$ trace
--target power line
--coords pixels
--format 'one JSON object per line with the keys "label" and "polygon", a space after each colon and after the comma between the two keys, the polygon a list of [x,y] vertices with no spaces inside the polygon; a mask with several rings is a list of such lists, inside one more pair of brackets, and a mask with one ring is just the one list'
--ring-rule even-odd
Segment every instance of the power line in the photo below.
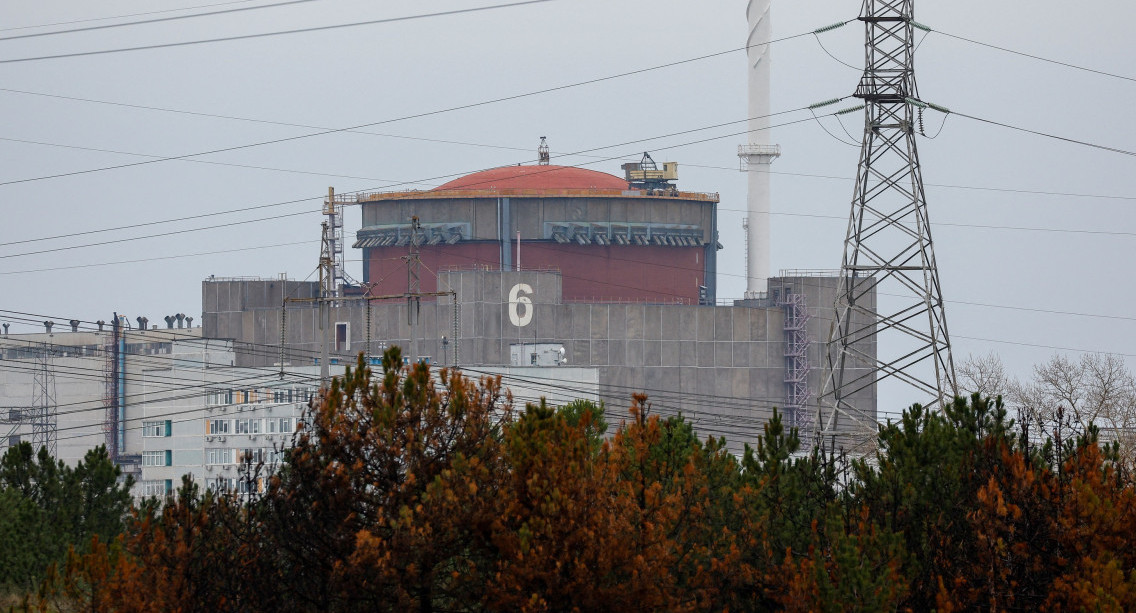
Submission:
{"label": "power line", "polygon": [[43,268],[0,272],[0,276],[48,272],[64,270],[84,269],[88,268],[178,259],[249,251],[303,245],[319,244],[320,240],[310,240],[306,241],[298,241],[220,250],[164,256],[153,256],[144,258],[106,262],[81,264]]}
{"label": "power line", "polygon": [[[1027,312],[1032,312],[1081,317],[1088,317],[1118,320],[1136,321],[1136,317],[1045,309],[955,300],[944,300],[949,304],[961,304],[971,306],[987,307]],[[551,244],[545,248],[576,257],[608,259],[621,259],[595,253],[584,253],[568,250]],[[596,282],[619,288],[645,291],[650,288],[577,276],[574,278],[592,282]],[[704,269],[677,265],[655,264],[655,266],[685,272],[700,272]],[[498,263],[479,260],[472,256],[454,256],[468,260],[475,265],[480,264]],[[727,277],[746,278],[745,274],[727,273],[718,270],[717,275]],[[823,288],[819,284],[803,281],[804,285],[816,288]],[[628,261],[637,262],[639,261],[622,258]],[[890,295],[881,292],[880,295]]]}
{"label": "power line", "polygon": [[[104,105],[208,118],[317,130],[332,130],[333,128],[323,126],[218,114],[102,100],[8,88],[0,88],[1,92]],[[531,151],[531,147],[515,147],[441,139],[420,137],[356,130],[346,130],[350,133],[390,138],[434,143],[516,151]],[[553,152],[554,155],[562,155],[557,152]]]}
{"label": "power line", "polygon": [[[931,225],[936,226],[999,230],[1062,233],[1130,237],[1136,236],[1136,232],[1063,228],[1058,228],[1030,226],[1012,226],[985,224],[971,224],[936,221]],[[830,215],[814,213],[769,212],[770,215],[838,220],[847,221],[847,216]],[[740,209],[718,209],[723,211],[740,212],[746,212]]]}
{"label": "power line", "polygon": [[[396,180],[370,177],[363,177],[331,173],[277,168],[208,160],[184,159],[178,161],[220,166],[287,173],[373,181],[394,182]],[[30,140],[5,137],[0,137],[0,141],[84,151],[160,159],[165,156],[124,151]]]}
{"label": "power line", "polygon": [[87,23],[91,22],[133,17],[197,9],[248,3],[254,0],[238,0],[236,1],[217,3],[172,9],[145,12],[122,15],[58,22],[45,24],[0,28],[0,32],[64,25],[69,25],[77,23]]}
{"label": "power line", "polygon": [[[747,416],[716,413],[708,415],[703,411],[699,411],[697,407],[728,408],[747,410],[758,408],[768,409],[775,405],[753,401],[762,399],[732,397],[709,394],[693,394],[672,390],[644,389],[633,386],[604,385],[608,391],[623,389],[631,392],[646,391],[652,393],[653,406],[675,415],[685,415],[688,421],[696,426],[703,432],[715,432],[732,436],[739,435],[738,428],[744,428],[750,425],[760,426],[766,420]],[[131,407],[200,397],[200,392],[176,396],[169,396],[131,403]],[[128,422],[187,414],[200,413],[201,407],[194,407],[186,410],[178,410],[167,413],[146,415],[127,419]],[[544,388],[565,390],[570,394],[592,395],[592,389],[560,384],[536,383]],[[525,381],[532,384],[534,379],[550,380],[532,376],[524,378],[504,373],[490,373],[473,367],[462,371],[477,372],[500,377],[507,380]],[[169,390],[178,389],[193,389],[203,387],[214,387],[228,383],[223,381],[206,382],[201,385],[184,386],[185,380],[178,378],[178,385],[168,387]],[[664,402],[684,402],[688,405],[695,401],[694,408],[685,413],[683,409],[666,409],[666,405],[659,403],[660,399]],[[529,401],[539,401],[538,397],[517,393],[513,395],[514,400]],[[264,379],[248,377],[230,380],[235,383],[247,381],[265,383]],[[105,408],[100,406],[87,409],[79,409],[63,413],[69,414],[99,410]],[[84,424],[62,428],[64,430],[76,430],[90,428]],[[708,398],[711,404],[697,402],[696,397]],[[208,343],[208,339],[182,339],[191,342],[204,342]],[[77,434],[65,438],[82,438],[93,434]],[[316,377],[309,377],[294,381],[289,384],[310,380],[314,381]],[[716,429],[714,425],[729,427],[729,430]],[[98,373],[101,379],[101,369],[86,369]],[[162,356],[168,359],[185,360],[172,356]],[[187,419],[178,421],[195,421],[198,417]],[[37,317],[48,317],[43,314]]]}
{"label": "power line", "polygon": [[[693,394],[681,392],[677,392],[673,390],[643,389],[632,386],[605,386],[611,389],[620,389],[624,388],[635,391],[641,391],[656,392],[653,398],[659,398],[659,396],[668,396],[682,398],[691,398],[695,396],[702,396],[718,402],[712,406],[721,408],[727,406],[721,402],[725,400],[728,405],[731,400],[739,400],[745,404],[739,405],[743,408],[761,408],[761,403],[754,403],[754,400],[761,400],[761,399],[729,397],[711,394]],[[1040,347],[1073,351],[1089,352],[1090,350],[1044,345],[1040,345],[1028,343],[1021,343],[1013,341],[1003,341],[995,339],[988,339],[976,337],[960,337],[975,340],[1006,343],[1018,345]],[[728,422],[732,419],[746,419],[743,417],[727,415],[723,416],[715,415],[720,424],[723,418]],[[462,370],[473,372],[482,372],[486,374],[493,374],[483,370],[479,371],[477,368],[470,367]],[[581,388],[573,388],[565,386],[546,386],[547,387],[561,387],[559,388],[579,391]],[[517,376],[507,375],[500,375],[504,378],[510,378],[518,380],[525,380]],[[696,413],[695,417],[691,420],[696,426],[701,421]],[[886,415],[890,413],[887,411],[877,411],[877,415],[881,414]],[[204,386],[223,384],[215,381]],[[164,398],[159,401],[170,401],[172,398]],[[209,341],[206,339],[190,339],[198,342],[202,340]],[[192,394],[184,397],[195,397],[199,394]],[[728,431],[727,434],[736,434],[736,431]],[[35,317],[50,317],[42,315],[32,315]],[[243,378],[235,381],[252,380]],[[708,429],[700,426],[700,431]],[[305,352],[314,354],[314,352],[309,351]],[[591,392],[591,389],[583,391]],[[1128,354],[1116,354],[1119,355],[1130,355]],[[773,405],[766,405],[767,408]],[[149,331],[153,333],[159,331]],[[1035,310],[1033,309],[1023,309],[1026,310]],[[1013,307],[1004,307],[1008,309]],[[758,420],[759,423],[764,420]],[[299,352],[305,353],[303,350]],[[277,371],[273,370],[273,374]],[[738,426],[735,422],[734,426]],[[732,425],[727,423],[726,425]]]}
{"label": "power line", "polygon": [[1132,82],[1136,82],[1136,78],[1104,71],[1044,57],[984,42],[939,30],[930,30],[947,37],[1016,55],[1077,70],[1128,81]]}
{"label": "power line", "polygon": [[[1136,317],[1031,308],[952,300],[946,302],[976,306],[1082,317],[1089,317],[1118,320],[1136,321]],[[142,261],[166,259],[173,259],[179,257],[193,257],[199,255],[211,255],[217,253],[237,252],[256,249],[299,244],[308,244],[312,241],[299,241],[292,243],[285,243],[229,250],[153,258],[148,258]],[[0,275],[17,274],[29,272],[42,272],[47,270],[81,268],[122,263],[132,263],[139,260],[130,260],[122,262],[112,262],[100,264],[92,264],[24,271],[1,272]],[[1041,231],[1063,231],[1058,229],[1048,228],[1024,228],[970,224],[947,224],[936,221],[936,225],[950,225],[954,226],[999,229],[1005,228]],[[825,218],[843,221],[844,217],[800,213],[773,213],[781,215]],[[701,268],[696,269],[671,265],[669,267],[692,272],[700,272]],[[727,273],[719,271],[720,276],[744,278],[744,275]],[[610,285],[632,289],[643,289],[624,284],[608,283]],[[1098,233],[1098,231],[1064,230],[1072,232]],[[1107,232],[1100,233],[1128,235],[1133,233]],[[577,254],[585,256],[601,257],[593,254]]]}
{"label": "power line", "polygon": [[986,338],[965,336],[960,335],[958,338],[994,343],[1056,350],[1077,352],[1080,353],[1102,353],[1126,357],[1136,357],[1136,354],[1105,351],[1057,346],[1041,344],[1012,341]]}
{"label": "power line", "polygon": [[951,110],[949,113],[972,120],[1017,131],[1060,141],[1124,155],[1136,157],[1136,152],[1109,146],[1102,145],[1090,142],[1056,135],[1049,133],[1017,126],[993,120],[983,118]]}
{"label": "power line", "polygon": [[9,59],[0,60],[0,64],[5,64],[109,54],[145,50],[180,47],[214,43],[263,38],[301,33],[305,33],[398,22],[469,13],[555,1],[553,0],[522,0],[514,2],[406,16],[380,19],[278,31],[171,43],[163,43],[131,47]]}
{"label": "power line", "polygon": [[306,210],[298,212],[246,220],[242,220],[209,226],[185,229],[126,238],[109,240],[92,243],[44,249],[16,254],[0,255],[0,259],[5,259],[71,250],[83,248],[128,242],[145,239],[170,236],[175,235],[229,227],[298,216],[310,214],[315,211]]}
{"label": "power line", "polygon": [[[15,254],[0,255],[0,259],[6,259],[46,253],[119,243],[149,238],[168,236],[182,233],[213,229],[305,214],[312,211],[301,212],[195,228],[99,242],[40,250]],[[712,129],[728,125],[746,122],[748,119],[718,124],[625,142],[584,150],[579,153],[596,151]],[[664,147],[659,150],[733,137],[742,134],[746,134],[755,130],[747,130],[741,132],[713,137],[679,145]],[[464,172],[433,177],[408,183],[419,184],[443,178],[468,174]],[[622,154],[592,161],[582,165],[587,165],[624,158],[629,154]],[[805,107],[772,113],[769,117],[801,111]],[[102,232],[107,230],[98,230],[62,235],[55,238]],[[315,200],[323,200],[323,196],[284,202],[285,204]],[[761,129],[769,129],[791,125],[805,120],[772,125]],[[42,238],[0,244],[2,246],[48,239]],[[180,219],[191,219],[215,215],[221,212],[187,217]],[[161,221],[139,224],[133,224],[132,227],[165,223]],[[556,172],[556,167],[538,172]],[[266,208],[272,204],[253,208]],[[359,190],[355,193],[360,193],[366,190]]]}
{"label": "power line", "polygon": [[[952,223],[939,221],[934,224],[939,226],[1005,230],[1119,236],[1136,236],[1136,232],[1104,230]],[[268,207],[279,206],[280,202],[267,205],[228,210],[220,212],[97,230],[89,230],[75,233],[0,243],[4,246],[83,235],[192,219]],[[1060,196],[1132,200],[1136,197],[1000,188],[926,183],[926,185],[944,188]],[[184,161],[283,172],[382,181],[395,181],[390,179],[379,179],[294,170],[270,168],[200,160],[182,160]],[[151,155],[0,137],[0,141],[9,141],[56,147],[150,157],[160,157]],[[770,212],[775,215],[846,220],[843,216],[807,213]],[[852,178],[800,173],[771,172],[770,174],[844,180],[852,180]],[[6,272],[0,272],[0,275],[82,268],[101,264]],[[689,166],[736,171],[736,168],[685,164]],[[187,257],[237,251],[230,250],[173,257]],[[718,211],[744,212],[744,210],[719,207]],[[128,263],[145,260],[128,260],[120,262],[110,262],[101,265]],[[300,243],[283,243],[275,245],[265,245],[266,248]],[[283,204],[297,203],[303,200],[293,200]],[[433,186],[437,185],[420,182],[416,184]],[[564,155],[584,155],[579,152]],[[169,258],[150,258],[155,259],[173,259]],[[610,157],[601,161],[610,161]],[[729,124],[718,124],[714,127]]]}
{"label": "power line", "polygon": [[202,13],[166,17],[137,21],[76,28],[46,32],[10,36],[0,38],[0,42],[5,41],[90,31],[179,20],[264,9],[312,2],[318,0],[288,0],[288,1],[256,6],[235,8]]}
{"label": "power line", "polygon": [[[984,186],[974,186],[925,182],[924,186],[937,188],[1023,194],[1112,200],[1129,201],[1136,201],[1136,196],[1129,196],[1105,194],[1096,194],[1080,192],[1064,192],[1048,190],[1038,190],[1015,188],[1004,188]],[[814,178],[844,181],[854,181],[856,177],[809,173],[756,170],[750,169],[746,172],[763,172],[774,175]],[[684,166],[727,171],[738,173],[738,166],[727,166],[705,165],[684,162]],[[722,210],[734,210],[732,209],[718,209]]]}
{"label": "power line", "polygon": [[231,209],[200,214],[113,227],[62,234],[0,243],[0,247],[88,235],[178,222],[264,209],[311,201],[318,201],[327,196],[314,196],[311,197]]}
{"label": "power line", "polygon": [[[632,393],[644,391],[651,393],[654,401],[693,403],[697,406],[749,410],[756,408],[772,408],[774,399],[759,399],[707,394],[695,394],[671,390],[665,390],[630,386],[604,385],[609,392],[616,390],[626,390],[629,398]],[[523,381],[550,389],[566,390],[570,394],[591,395],[592,389],[562,384],[536,382],[532,377],[525,378],[505,373],[493,373],[475,368],[464,368],[460,370],[500,377],[504,379]],[[199,385],[184,385],[190,381],[180,378],[173,378],[174,384],[165,387],[165,391],[206,388],[214,388],[234,383],[252,382],[261,384],[268,383],[264,378],[242,377],[237,379],[206,382]],[[195,393],[161,397],[130,403],[131,407],[201,397],[200,391]],[[160,415],[149,415],[132,418],[127,421],[137,421],[181,414],[201,412],[200,406]],[[753,421],[745,416],[715,414],[716,423],[730,425],[739,420]],[[65,411],[59,415],[70,415],[103,409],[103,406]],[[293,385],[298,382],[313,381],[319,377],[304,377],[296,375],[300,379],[287,382]],[[518,394],[513,397],[535,401],[540,397]],[[60,430],[82,429],[90,426],[79,425],[62,428]],[[151,388],[129,397],[156,393]],[[699,421],[698,416],[707,417],[694,408],[695,422]],[[96,378],[102,378],[101,369],[87,369],[98,374]],[[0,365],[0,369],[14,370],[11,366]],[[547,381],[559,381],[555,379],[543,379]],[[151,381],[145,380],[147,384],[153,385]],[[754,400],[765,400],[764,404]],[[763,419],[755,423],[764,423]],[[699,397],[707,400],[698,401]],[[729,434],[737,433],[730,430]]]}
{"label": "power line", "polygon": [[[280,345],[186,335],[182,329],[157,329],[133,330],[133,344],[169,343],[193,346],[200,345],[203,352],[208,351],[210,344],[232,347],[233,352],[239,352],[255,357],[268,357],[279,359]],[[216,362],[197,360],[172,353],[167,355],[157,354],[131,354],[134,361],[147,365],[160,365],[164,362],[180,364],[195,364],[204,367],[230,367]],[[67,321],[50,315],[34,315],[19,317],[8,317],[10,320],[39,325],[44,318],[55,321]],[[318,357],[318,352],[296,348],[286,348],[285,358],[302,358]],[[30,350],[44,342],[32,339],[7,337],[0,340],[0,344],[25,343]],[[242,368],[252,371],[261,371],[268,376],[279,376],[278,367],[266,367],[250,366]],[[80,349],[86,346],[48,343],[53,349],[64,353]],[[82,332],[97,334],[92,323],[78,320],[85,325]],[[79,371],[88,370],[102,374],[102,369],[89,369],[71,366]],[[90,350],[96,355],[105,353],[103,348],[95,347]],[[28,336],[39,336],[43,333],[36,333]],[[14,311],[2,311],[9,313],[19,313]],[[72,356],[77,358],[90,356]]]}
{"label": "power line", "polygon": [[[632,393],[640,391],[646,391],[655,393],[654,398],[674,398],[678,401],[693,399],[697,397],[706,398],[717,402],[711,406],[720,407],[730,407],[748,409],[761,406],[767,408],[773,405],[762,405],[754,402],[754,398],[746,398],[730,397],[711,394],[696,394],[681,392],[674,390],[662,390],[629,386],[621,386],[607,385],[608,391],[622,389],[628,391],[628,397]],[[263,382],[265,378],[244,377],[228,380],[205,382],[199,385],[186,385],[189,381],[183,378],[175,377],[165,377],[173,382],[160,391],[168,391],[207,388],[248,381]],[[199,398],[201,393],[193,393],[176,396],[166,396],[139,402],[131,403],[131,407],[155,403],[166,402],[180,399]],[[70,368],[62,366],[56,369],[65,371],[61,376],[68,377],[70,370],[85,370],[93,373],[89,378],[102,379],[104,374],[100,368]],[[561,385],[541,384],[545,387],[564,389],[574,393],[585,392],[590,393],[591,389]],[[150,379],[144,378],[140,381],[150,386],[142,392],[127,397],[153,394],[154,381],[152,374]],[[60,413],[66,416],[104,408],[99,406],[83,409],[77,409]],[[14,370],[19,371],[19,367],[8,364],[0,364],[0,369]],[[181,363],[186,361],[182,358],[172,356],[161,356],[169,360],[176,360]],[[195,412],[201,410],[195,407],[186,411],[175,412],[170,414]],[[502,374],[502,378],[521,379],[515,375]],[[182,339],[191,343],[208,339]],[[721,416],[720,421],[724,419],[728,421],[737,416]],[[152,358],[157,356],[134,356],[135,360],[142,358]],[[491,374],[474,368],[466,370]],[[307,377],[300,380],[314,380],[315,377]],[[153,418],[155,416],[151,415],[135,419]],[[71,405],[86,404],[86,402],[70,403]],[[136,385],[140,382],[135,379],[131,379]],[[23,342],[36,343],[34,341],[27,340]],[[81,428],[85,426],[74,426],[71,428]],[[771,402],[775,399],[763,399]],[[275,370],[270,375],[275,376]],[[537,400],[536,396],[530,399]],[[295,380],[288,383],[294,384]]]}
{"label": "power line", "polygon": [[[733,53],[750,48],[746,46],[728,50],[620,73],[532,91],[419,113],[358,125],[335,129],[321,130],[313,133],[188,154],[138,162],[36,177],[0,182],[0,186],[79,175],[156,163],[287,142],[330,134],[353,131],[369,127],[463,110],[584,86],[699,61]],[[767,45],[785,41],[810,34],[802,33],[757,44]],[[520,4],[535,2],[547,2],[553,0],[529,0]]]}

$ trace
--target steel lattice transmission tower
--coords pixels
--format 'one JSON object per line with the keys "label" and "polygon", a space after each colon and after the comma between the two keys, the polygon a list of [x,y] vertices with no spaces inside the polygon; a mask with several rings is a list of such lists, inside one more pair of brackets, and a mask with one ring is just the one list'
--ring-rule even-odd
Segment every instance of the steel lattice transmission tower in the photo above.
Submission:
{"label": "steel lattice transmission tower", "polygon": [[956,390],[953,364],[915,137],[915,108],[920,105],[913,65],[914,0],[864,0],[860,19],[866,27],[865,70],[855,94],[865,105],[865,125],[861,152],[827,354],[827,373],[816,428],[823,441],[840,431],[875,430],[875,415],[856,406],[875,392],[876,383],[892,378],[910,385],[917,392],[910,400],[934,408],[952,401]]}
{"label": "steel lattice transmission tower", "polygon": [[46,447],[52,458],[57,457],[57,446],[58,434],[55,373],[53,362],[54,349],[46,340],[35,350],[36,362],[34,373],[34,388],[32,406],[32,445],[37,452],[40,447]]}

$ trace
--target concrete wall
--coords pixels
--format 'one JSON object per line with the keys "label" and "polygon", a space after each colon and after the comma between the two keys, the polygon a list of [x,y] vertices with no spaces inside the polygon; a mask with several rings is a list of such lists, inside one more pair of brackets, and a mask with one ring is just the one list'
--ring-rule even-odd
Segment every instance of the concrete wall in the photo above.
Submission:
{"label": "concrete wall", "polygon": [[[598,369],[599,398],[607,404],[613,423],[625,416],[633,393],[646,392],[657,414],[684,414],[693,421],[703,435],[725,435],[735,450],[756,439],[774,406],[783,406],[786,400],[784,309],[768,301],[733,307],[671,305],[640,303],[564,303],[560,274],[534,271],[509,272],[483,271],[447,271],[438,275],[438,287],[454,289],[458,297],[455,328],[455,305],[449,297],[423,302],[418,330],[420,353],[436,362],[475,368],[510,365],[510,346],[519,343],[563,344],[569,365]],[[350,349],[333,353],[334,359],[349,364],[357,351],[376,353],[395,343],[409,353],[411,333],[404,301],[372,302],[368,329],[366,309],[361,303],[346,303],[333,310],[332,321],[350,323]],[[217,322],[217,328],[206,327],[206,336],[219,335],[222,330],[239,330],[252,345],[237,345],[237,365],[260,366],[279,363],[279,344],[279,306],[271,299],[258,306],[247,301],[248,296],[271,294],[245,291],[245,310],[206,314],[205,322]],[[815,397],[823,383],[823,353],[836,286],[835,278],[805,277],[783,280],[792,290],[804,292],[813,318],[810,323],[812,373],[809,379]],[[286,329],[287,361],[291,364],[312,364],[320,349],[315,308],[289,308]],[[864,404],[875,415],[875,387],[864,392]],[[518,294],[516,303],[510,303],[510,293],[521,284],[529,286]]]}

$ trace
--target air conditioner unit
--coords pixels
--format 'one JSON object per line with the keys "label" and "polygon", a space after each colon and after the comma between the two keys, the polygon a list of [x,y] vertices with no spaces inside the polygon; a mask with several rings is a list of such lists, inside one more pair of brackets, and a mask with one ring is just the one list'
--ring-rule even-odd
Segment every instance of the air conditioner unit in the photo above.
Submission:
{"label": "air conditioner unit", "polygon": [[206,465],[205,468],[206,471],[211,472],[213,471],[213,465]]}
{"label": "air conditioner unit", "polygon": [[249,437],[250,442],[251,441],[255,441],[256,440],[258,435],[256,434],[251,434]]}
{"label": "air conditioner unit", "polygon": [[224,436],[220,436],[216,439],[220,442],[224,442],[226,441],[226,437]]}
{"label": "air conditioner unit", "polygon": [[214,438],[214,437],[210,435],[206,435],[205,437],[205,441],[208,442],[212,442]]}

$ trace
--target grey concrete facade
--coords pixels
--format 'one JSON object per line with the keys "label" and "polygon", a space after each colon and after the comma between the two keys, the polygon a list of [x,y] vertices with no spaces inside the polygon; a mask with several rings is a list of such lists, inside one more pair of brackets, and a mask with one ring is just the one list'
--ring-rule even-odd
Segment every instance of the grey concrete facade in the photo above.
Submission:
{"label": "grey concrete facade", "polygon": [[[730,306],[694,306],[635,303],[565,303],[561,298],[559,272],[466,270],[439,272],[438,285],[455,293],[432,302],[423,301],[417,333],[421,355],[438,364],[455,365],[471,371],[508,365],[517,344],[562,346],[567,365],[598,369],[599,398],[608,406],[609,420],[617,422],[625,416],[633,393],[647,393],[654,412],[663,415],[683,414],[692,420],[702,435],[725,436],[734,450],[758,437],[774,406],[784,406],[786,395],[785,312],[773,298]],[[203,286],[205,337],[234,339],[238,366],[266,366],[281,363],[281,281],[206,281]],[[376,354],[389,345],[400,345],[407,355],[412,334],[405,301],[372,302],[369,308],[358,302],[344,302],[332,309],[332,322],[348,325],[349,339],[331,351],[333,361],[349,363],[359,351]],[[815,398],[823,383],[824,343],[829,331],[837,278],[798,276],[771,280],[770,287],[804,293],[812,317],[807,328],[811,340],[809,386]],[[288,306],[283,332],[284,364],[313,364],[321,345],[314,306]],[[863,391],[858,401],[875,417],[875,388]],[[557,381],[555,365],[525,374],[529,377]],[[288,290],[309,296],[317,284],[288,283]],[[571,392],[572,382],[564,382],[565,392]],[[507,386],[513,374],[503,374]]]}

